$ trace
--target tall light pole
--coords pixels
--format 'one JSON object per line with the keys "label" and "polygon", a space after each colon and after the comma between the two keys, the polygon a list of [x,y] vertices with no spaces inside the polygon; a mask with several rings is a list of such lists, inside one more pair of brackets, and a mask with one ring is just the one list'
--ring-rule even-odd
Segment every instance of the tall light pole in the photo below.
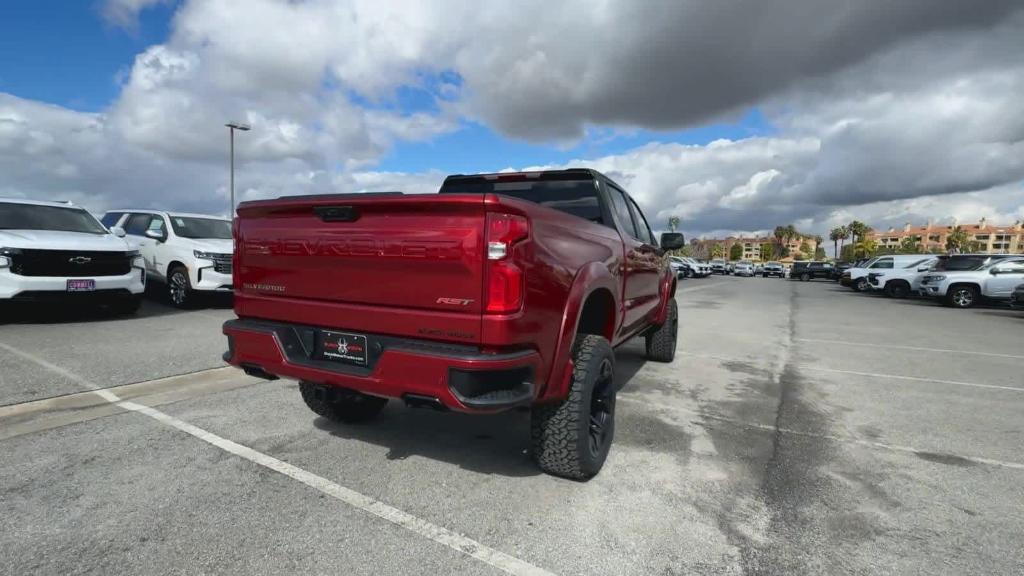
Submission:
{"label": "tall light pole", "polygon": [[230,151],[230,217],[233,222],[235,215],[234,180],[234,130],[247,131],[251,130],[251,125],[245,123],[235,122],[230,122],[224,126],[229,127]]}

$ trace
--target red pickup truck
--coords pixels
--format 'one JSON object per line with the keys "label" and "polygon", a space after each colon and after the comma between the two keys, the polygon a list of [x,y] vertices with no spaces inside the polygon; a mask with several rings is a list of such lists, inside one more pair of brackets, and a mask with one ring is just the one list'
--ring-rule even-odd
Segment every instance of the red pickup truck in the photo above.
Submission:
{"label": "red pickup truck", "polygon": [[648,358],[669,363],[674,358],[678,322],[674,276],[662,251],[683,246],[682,234],[662,234],[660,248],[636,202],[619,186],[595,170],[570,170],[447,177],[438,194],[375,193],[293,197],[241,203],[235,223],[234,282],[236,319],[224,324],[229,347],[224,360],[258,377],[299,379],[302,398],[316,414],[335,421],[356,422],[376,417],[389,399],[401,399],[408,405],[481,413],[531,406],[533,456],[546,473],[586,480],[601,469],[613,437],[616,390],[613,348],[635,336],[645,336]]}

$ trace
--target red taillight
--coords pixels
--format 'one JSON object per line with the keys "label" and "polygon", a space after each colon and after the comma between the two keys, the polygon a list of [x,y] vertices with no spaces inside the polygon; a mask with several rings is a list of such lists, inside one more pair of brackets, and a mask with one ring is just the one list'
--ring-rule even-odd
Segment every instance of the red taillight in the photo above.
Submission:
{"label": "red taillight", "polygon": [[523,304],[524,278],[523,271],[509,258],[516,243],[527,238],[529,233],[529,224],[525,217],[508,214],[489,213],[487,217],[487,235],[486,239],[487,255],[487,283],[485,311],[489,313],[511,313],[519,310]]}
{"label": "red taillight", "polygon": [[240,291],[241,287],[240,270],[240,258],[242,247],[242,242],[240,236],[240,226],[237,214],[232,223],[232,236],[233,240],[232,261],[232,286],[235,291]]}

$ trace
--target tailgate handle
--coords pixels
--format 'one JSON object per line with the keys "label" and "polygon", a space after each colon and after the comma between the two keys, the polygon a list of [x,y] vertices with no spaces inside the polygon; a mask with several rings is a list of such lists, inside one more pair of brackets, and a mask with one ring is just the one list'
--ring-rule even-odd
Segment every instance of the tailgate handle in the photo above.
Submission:
{"label": "tailgate handle", "polygon": [[314,213],[325,222],[355,222],[359,217],[359,211],[353,206],[320,206],[313,209]]}

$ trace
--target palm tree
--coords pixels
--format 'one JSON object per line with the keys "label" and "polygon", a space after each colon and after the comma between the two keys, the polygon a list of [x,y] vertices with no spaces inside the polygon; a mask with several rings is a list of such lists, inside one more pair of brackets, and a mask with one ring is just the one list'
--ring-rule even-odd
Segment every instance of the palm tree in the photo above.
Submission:
{"label": "palm tree", "polygon": [[680,222],[680,218],[676,216],[671,216],[668,220],[668,224],[670,231],[675,232]]}
{"label": "palm tree", "polygon": [[775,238],[777,243],[781,246],[784,238],[786,237],[787,231],[786,227],[782,226],[776,226],[773,231],[773,235]]}
{"label": "palm tree", "polygon": [[847,226],[843,225],[838,227],[839,237],[840,242],[839,249],[839,253],[837,254],[837,258],[841,255],[844,245],[845,241],[850,238],[851,233]]}
{"label": "palm tree", "polygon": [[969,247],[971,241],[967,233],[961,226],[957,225],[947,236],[946,246],[947,250],[958,253],[963,252]]}
{"label": "palm tree", "polygon": [[785,234],[787,246],[795,239],[801,236],[799,232],[796,229],[794,225],[790,224],[785,227],[786,234]]}
{"label": "palm tree", "polygon": [[916,237],[912,236],[907,236],[900,242],[899,251],[906,254],[916,254],[921,252],[921,246]]}
{"label": "palm tree", "polygon": [[852,236],[853,243],[856,244],[862,239],[867,227],[864,223],[853,219],[847,227],[848,230]]}
{"label": "palm tree", "polygon": [[829,237],[834,243],[834,257],[838,260],[840,254],[838,245],[839,241],[842,237],[843,232],[842,227],[836,227],[831,230]]}
{"label": "palm tree", "polygon": [[870,239],[862,239],[855,245],[854,252],[855,256],[862,258],[870,257],[877,249],[877,245],[875,241]]}

